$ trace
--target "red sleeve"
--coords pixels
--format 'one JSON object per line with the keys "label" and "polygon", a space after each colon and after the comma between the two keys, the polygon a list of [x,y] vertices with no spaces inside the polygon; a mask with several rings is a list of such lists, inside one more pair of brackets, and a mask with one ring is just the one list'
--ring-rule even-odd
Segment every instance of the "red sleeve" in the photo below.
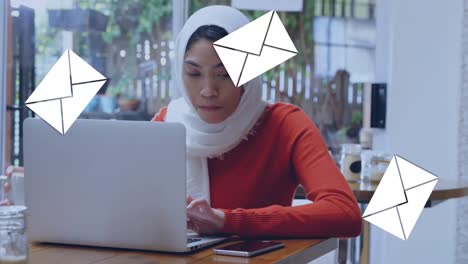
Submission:
{"label": "red sleeve", "polygon": [[273,205],[268,207],[255,209],[222,209],[225,213],[225,223],[222,233],[235,234],[243,236],[314,237],[352,237],[360,234],[362,226],[361,214],[355,198],[348,184],[335,164],[317,127],[303,111],[299,110],[289,114],[281,126],[281,132],[283,136],[280,140],[288,144],[288,149],[291,160],[298,182],[304,186],[307,198],[314,203],[298,206],[285,206]]}
{"label": "red sleeve", "polygon": [[154,122],[155,121],[164,122],[165,120],[166,115],[167,111],[167,106],[163,106],[165,107],[162,107],[158,113],[156,113],[156,115],[150,120]]}

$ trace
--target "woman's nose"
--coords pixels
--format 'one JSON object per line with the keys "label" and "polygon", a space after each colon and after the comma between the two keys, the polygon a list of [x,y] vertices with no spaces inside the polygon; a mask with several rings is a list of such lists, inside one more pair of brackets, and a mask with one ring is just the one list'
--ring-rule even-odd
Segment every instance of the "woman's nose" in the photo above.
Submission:
{"label": "woman's nose", "polygon": [[216,86],[213,81],[210,80],[206,80],[203,85],[203,87],[201,91],[200,92],[201,95],[205,97],[214,97],[218,95],[218,90]]}

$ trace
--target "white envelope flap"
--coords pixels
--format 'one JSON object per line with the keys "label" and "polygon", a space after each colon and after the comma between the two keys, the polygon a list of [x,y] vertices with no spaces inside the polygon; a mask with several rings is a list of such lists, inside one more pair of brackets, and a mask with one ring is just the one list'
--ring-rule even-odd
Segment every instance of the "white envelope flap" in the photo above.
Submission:
{"label": "white envelope flap", "polygon": [[239,81],[235,86],[239,86],[269,70],[282,63],[287,60],[296,55],[295,53],[274,48],[265,45],[260,56],[250,55],[247,56],[247,59],[244,67]]}
{"label": "white envelope flap", "polygon": [[296,53],[298,52],[295,46],[288,33],[276,12],[274,12],[270,25],[267,36],[264,43],[266,45],[282,49]]}
{"label": "white envelope flap", "polygon": [[58,131],[62,133],[63,129],[62,122],[62,108],[61,99],[52,100],[27,104],[25,105],[38,116],[45,121],[51,126]]}
{"label": "white envelope flap", "polygon": [[72,91],[70,75],[71,75],[69,64],[69,56],[66,50],[59,59],[29,97],[26,101],[26,104],[38,102],[42,101],[53,100],[72,96]]}
{"label": "white envelope flap", "polygon": [[230,76],[235,86],[240,86],[278,65],[298,54],[294,44],[276,12],[271,11],[219,40],[213,43],[214,47]]}
{"label": "white envelope flap", "polygon": [[71,76],[71,80],[72,84],[76,84],[81,83],[95,81],[101,81],[107,79],[103,75],[96,70],[85,61],[72,51],[68,50],[70,58]]}
{"label": "white envelope flap", "polygon": [[235,85],[239,82],[240,76],[242,72],[242,69],[246,61],[247,53],[234,50],[214,45],[214,47],[226,70],[233,81],[234,85]]}
{"label": "white envelope flap", "polygon": [[401,222],[401,218],[396,206],[387,210],[365,217],[364,219],[370,223],[404,240],[406,239],[403,231]]}
{"label": "white envelope flap", "polygon": [[393,157],[381,180],[372,197],[370,202],[365,211],[363,217],[365,217],[377,213],[407,202],[406,195],[398,168],[396,160],[396,156]]}
{"label": "white envelope flap", "polygon": [[421,185],[406,191],[406,194],[408,198],[408,203],[398,206],[398,209],[401,220],[404,233],[405,239],[408,238],[414,227],[419,217],[423,210],[426,203],[430,196],[438,181],[437,179]]}
{"label": "white envelope flap", "polygon": [[73,97],[62,99],[63,125],[63,133],[66,133],[71,126],[88,104],[91,100],[96,94],[106,81],[105,80],[101,81],[97,81],[83,84],[73,85]]}
{"label": "white envelope flap", "polygon": [[396,156],[397,160],[397,164],[402,177],[403,182],[405,190],[409,189],[422,184],[438,179],[438,177],[416,165],[399,156]]}
{"label": "white envelope flap", "polygon": [[251,54],[260,55],[268,30],[273,13],[273,10],[260,17],[213,43],[215,45],[233,49],[240,51],[246,52]]}

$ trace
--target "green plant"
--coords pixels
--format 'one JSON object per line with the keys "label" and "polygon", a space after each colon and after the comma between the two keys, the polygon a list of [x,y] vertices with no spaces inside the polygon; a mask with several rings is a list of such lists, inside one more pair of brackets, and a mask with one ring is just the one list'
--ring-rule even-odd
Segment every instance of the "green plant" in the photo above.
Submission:
{"label": "green plant", "polygon": [[363,120],[362,111],[358,110],[356,112],[355,110],[352,114],[351,120],[351,124],[360,125],[361,125]]}
{"label": "green plant", "polygon": [[[266,80],[272,80],[278,78],[280,72],[283,71],[289,76],[293,76],[297,72],[305,71],[304,66],[306,65],[310,65],[310,72],[313,73],[315,69],[314,48],[314,41],[313,37],[315,10],[315,5],[314,1],[304,1],[303,8],[303,12],[277,12],[298,51],[298,55],[297,56],[266,72],[264,76]],[[251,20],[255,19],[266,13],[266,11],[243,11]],[[303,99],[304,94],[297,93],[295,97],[290,99],[290,103],[299,104]],[[282,98],[288,98],[286,91],[279,94]],[[310,78],[310,73],[307,73],[305,77]]]}
{"label": "green plant", "polygon": [[112,84],[110,84],[106,91],[106,94],[111,96],[118,97],[129,96],[128,92],[127,94],[126,92],[132,81],[133,80],[131,74],[127,72],[125,72],[123,76],[116,82]]}
{"label": "green plant", "polygon": [[354,141],[358,141],[359,131],[362,126],[362,121],[363,117],[362,115],[362,111],[358,110],[354,111],[353,111],[351,118],[351,122],[347,125],[344,125],[340,130],[345,133],[348,138]]}
{"label": "green plant", "polygon": [[[107,28],[103,34],[103,38],[106,43],[110,44],[115,40],[124,37],[130,38],[130,44],[136,44],[140,39],[142,34],[150,35],[159,24],[162,19],[172,15],[172,1],[168,0],[147,0],[143,1],[127,0],[79,0],[79,7],[84,9],[87,8],[92,8],[102,12],[110,17]],[[172,36],[166,36],[170,38]]]}
{"label": "green plant", "polygon": [[126,93],[137,75],[138,71],[138,61],[136,57],[136,45],[146,39],[153,41],[151,42],[163,41],[172,39],[172,31],[163,28],[164,24],[172,15],[172,1],[168,0],[147,0],[143,1],[127,0],[78,0],[78,6],[83,9],[90,8],[97,10],[109,16],[109,20],[106,31],[102,33],[102,37],[105,43],[109,44],[109,49],[113,50],[109,57],[115,56],[115,52],[122,48],[126,50],[126,56],[125,60],[118,60],[112,64],[112,72],[107,73],[112,80],[105,94],[118,97],[134,98],[133,92]]}

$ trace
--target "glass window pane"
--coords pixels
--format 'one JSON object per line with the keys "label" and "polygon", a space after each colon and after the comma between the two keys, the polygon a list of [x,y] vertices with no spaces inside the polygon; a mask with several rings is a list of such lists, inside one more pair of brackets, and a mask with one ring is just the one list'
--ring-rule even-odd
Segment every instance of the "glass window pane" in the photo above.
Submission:
{"label": "glass window pane", "polygon": [[[173,15],[173,2],[169,0],[152,0],[144,1],[122,0],[11,0],[15,9],[11,15],[14,21],[13,33],[17,36],[23,34],[31,36],[31,46],[28,53],[16,47],[15,51],[33,65],[29,76],[19,76],[19,63],[12,65],[12,90],[16,91],[12,98],[18,105],[36,87],[68,47],[109,79],[108,83],[90,103],[82,114],[81,118],[111,118],[141,120],[148,120],[163,106],[168,104],[175,88],[171,86],[171,60],[174,56]],[[305,109],[312,109],[308,104],[320,104],[323,100],[316,99],[314,103],[312,98],[324,98],[327,91],[326,86],[332,82],[337,70],[346,70],[349,74],[351,82],[372,80],[374,68],[375,30],[375,22],[372,11],[376,2],[370,0],[354,1],[342,0],[304,1],[304,12],[277,12],[299,52],[297,56],[264,74],[265,81],[278,83],[265,88],[266,94],[277,94],[276,91],[295,91],[301,96],[275,96],[274,100],[282,100],[300,105]],[[187,0],[188,15],[203,7],[211,5],[231,5],[231,0]],[[266,11],[240,10],[252,20],[266,13]],[[11,115],[17,127],[13,131],[20,131],[20,120],[25,117],[19,111]],[[32,31],[25,32],[28,11],[33,20]],[[21,78],[28,78],[34,84],[29,87],[19,87]],[[314,111],[307,113],[314,119],[320,120]],[[29,7],[21,12],[19,6]],[[21,148],[13,148],[18,150],[20,156]],[[344,12],[346,19],[341,18]]]}
{"label": "glass window pane", "polygon": [[352,45],[356,45],[365,46],[371,48],[375,48],[376,39],[375,41],[376,35],[376,27],[375,22],[368,20],[350,20],[346,23],[345,38],[347,44]]}
{"label": "glass window pane", "polygon": [[374,78],[375,60],[375,51],[376,50],[372,49],[348,48],[346,52],[346,69],[352,73],[350,77],[352,83],[359,82],[373,82]]}
{"label": "glass window pane", "polygon": [[[67,48],[71,49],[94,68],[107,77],[108,81],[84,111],[82,118],[106,118],[113,117],[140,120],[146,120],[156,113],[160,107],[168,103],[170,84],[170,56],[173,52],[172,19],[172,1],[166,0],[130,1],[126,0],[110,1],[78,0],[44,1],[18,0],[12,0],[13,6],[28,5],[34,10],[36,35],[35,44],[36,51],[35,61],[36,85],[40,82]],[[120,112],[133,112],[124,117]],[[157,74],[157,82],[152,81]]]}

